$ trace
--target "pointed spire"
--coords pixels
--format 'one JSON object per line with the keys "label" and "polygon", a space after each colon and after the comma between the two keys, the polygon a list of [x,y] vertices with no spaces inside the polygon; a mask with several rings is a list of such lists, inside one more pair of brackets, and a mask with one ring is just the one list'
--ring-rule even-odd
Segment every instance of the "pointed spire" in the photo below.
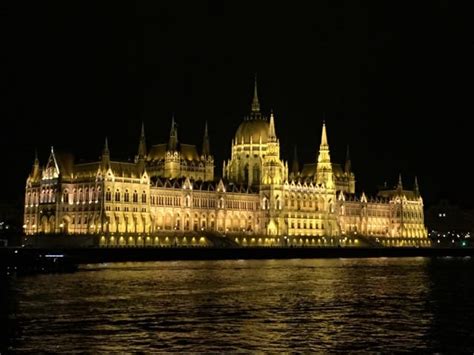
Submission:
{"label": "pointed spire", "polygon": [[330,157],[329,147],[327,139],[326,126],[324,120],[323,122],[321,141],[319,152],[317,160],[317,164],[315,177],[315,181],[319,184],[324,183],[326,187],[334,188],[334,178],[332,169],[332,165]]}
{"label": "pointed spire", "polygon": [[34,163],[35,167],[37,164],[39,167],[39,164],[38,151],[36,147],[35,150],[35,156]]}
{"label": "pointed spire", "polygon": [[202,151],[202,155],[207,156],[211,155],[210,154],[210,146],[208,132],[208,124],[206,120],[205,125],[205,127],[203,141]]}
{"label": "pointed spire", "polygon": [[105,137],[105,142],[103,150],[103,155],[110,155],[110,153],[108,143],[108,139],[109,138]]}
{"label": "pointed spire", "polygon": [[39,160],[38,155],[37,149],[35,147],[35,157],[34,162],[30,176],[33,180],[37,180],[39,178],[40,164]]}
{"label": "pointed spire", "polygon": [[177,126],[175,122],[174,116],[174,112],[172,116],[172,117],[170,133],[168,148],[168,149],[173,151],[177,150],[178,138]]}
{"label": "pointed spire", "polygon": [[294,153],[292,165],[292,172],[295,176],[299,174],[299,165],[297,153],[297,147],[295,144],[294,149]]}
{"label": "pointed spire", "polygon": [[397,189],[403,190],[402,175],[400,172],[398,182]]}
{"label": "pointed spire", "polygon": [[345,173],[349,174],[351,171],[351,161],[350,156],[349,145],[347,145],[346,155],[345,168]]}
{"label": "pointed spire", "polygon": [[268,140],[271,141],[276,141],[276,134],[274,120],[274,116],[273,111],[272,109],[270,116],[269,128],[268,133]]}
{"label": "pointed spire", "polygon": [[139,142],[138,153],[138,159],[144,159],[146,156],[146,142],[145,133],[144,122],[142,122],[140,138]]}
{"label": "pointed spire", "polygon": [[326,129],[325,121],[323,121],[322,133],[321,140],[321,146],[328,146],[328,143]]}
{"label": "pointed spire", "polygon": [[102,165],[103,169],[107,169],[109,167],[110,159],[110,153],[108,143],[108,139],[109,138],[105,137],[105,141],[104,146],[102,153],[102,159],[101,157],[102,163]]}
{"label": "pointed spire", "polygon": [[258,98],[257,87],[257,74],[255,74],[254,92],[254,94],[252,104],[252,112],[256,112],[254,113],[260,112],[260,106]]}
{"label": "pointed spire", "polygon": [[48,169],[50,168],[55,170],[55,177],[59,176],[59,172],[60,172],[59,168],[54,151],[54,149],[52,145],[51,147],[51,151],[50,156],[46,165],[46,169]]}

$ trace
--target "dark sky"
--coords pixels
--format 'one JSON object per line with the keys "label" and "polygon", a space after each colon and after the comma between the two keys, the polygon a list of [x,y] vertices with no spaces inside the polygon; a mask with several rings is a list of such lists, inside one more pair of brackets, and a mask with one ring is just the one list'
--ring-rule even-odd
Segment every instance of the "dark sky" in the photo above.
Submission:
{"label": "dark sky", "polygon": [[37,147],[42,163],[47,159],[49,147],[74,152],[77,159],[93,160],[99,156],[105,136],[109,137],[112,159],[127,158],[136,154],[140,124],[145,121],[148,143],[164,142],[168,137],[171,113],[175,113],[181,142],[200,144],[205,120],[209,122],[211,147],[218,161],[216,173],[221,174],[221,160],[230,156],[230,142],[242,118],[250,109],[254,72],[258,73],[260,98],[264,111],[274,110],[283,157],[291,160],[293,147],[297,143],[301,163],[315,161],[319,144],[322,120],[325,113],[333,161],[342,161],[349,143],[359,190],[372,191],[385,181],[394,184],[401,171],[406,186],[411,186],[416,173],[427,205],[445,197],[464,206],[473,206],[474,192],[471,186],[473,98],[473,33],[469,12],[447,1],[403,2],[316,1],[303,5],[268,3],[246,6],[238,2],[191,2],[187,5],[157,1],[135,4],[62,1],[57,3],[39,2],[12,2],[1,10],[2,57],[5,61],[1,68],[0,140],[2,156],[2,201],[20,197]]}

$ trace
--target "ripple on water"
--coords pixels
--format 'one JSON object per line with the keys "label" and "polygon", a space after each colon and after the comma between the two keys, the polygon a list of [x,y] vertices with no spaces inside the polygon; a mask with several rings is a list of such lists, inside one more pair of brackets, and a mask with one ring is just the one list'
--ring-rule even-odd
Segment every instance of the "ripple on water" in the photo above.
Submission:
{"label": "ripple on water", "polygon": [[[151,351],[233,352],[242,351],[382,351],[472,351],[474,336],[469,330],[474,308],[474,292],[471,280],[472,260],[462,259],[385,258],[379,259],[193,261],[106,264],[102,265],[87,265],[75,274],[34,276],[14,281],[9,290],[12,296],[7,304],[9,328],[14,329],[8,339],[10,350],[51,352],[66,351],[84,352]],[[453,294],[460,303],[453,307]]]}

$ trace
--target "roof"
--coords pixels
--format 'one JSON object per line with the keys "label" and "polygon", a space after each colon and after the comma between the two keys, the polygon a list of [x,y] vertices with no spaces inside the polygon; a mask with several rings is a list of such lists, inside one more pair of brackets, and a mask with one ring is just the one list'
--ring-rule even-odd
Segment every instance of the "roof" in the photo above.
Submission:
{"label": "roof", "polygon": [[73,154],[65,152],[55,152],[54,154],[56,158],[58,165],[60,173],[64,176],[70,176],[73,174],[75,165],[74,164],[74,159],[75,161]]}
{"label": "roof", "polygon": [[390,189],[387,189],[385,190],[381,190],[378,192],[378,196],[386,198],[391,198],[397,196],[404,196],[408,199],[414,200],[418,199],[419,195],[414,191],[410,190]]}
{"label": "roof", "polygon": [[[306,177],[310,177],[315,175],[316,171],[317,164],[315,163],[312,163],[308,164],[304,164],[301,174],[301,176]],[[341,165],[341,164],[336,163],[332,163],[332,166],[333,174],[337,177],[344,175],[345,173]]]}
{"label": "roof", "polygon": [[261,138],[263,143],[267,143],[269,126],[269,122],[263,119],[254,119],[250,120],[244,120],[239,126],[236,132],[235,137],[235,143],[239,144],[243,141],[248,144],[251,138],[253,143],[259,143]]}
{"label": "roof", "polygon": [[[199,161],[200,159],[197,149],[195,145],[181,143],[177,146],[180,152],[183,159],[191,161]],[[158,144],[152,146],[148,155],[148,161],[164,160],[167,150],[167,144]]]}
{"label": "roof", "polygon": [[[185,185],[187,178],[183,177],[172,179],[154,176],[150,178],[152,186],[158,187],[163,187],[181,189]],[[229,193],[239,193],[254,194],[258,194],[258,189],[253,187],[244,185],[236,184],[232,182],[222,180],[225,188],[225,191]],[[217,191],[220,181],[204,181],[200,180],[188,179],[192,187],[193,191]]]}
{"label": "roof", "polygon": [[114,175],[117,176],[127,177],[134,178],[134,177],[139,178],[141,175],[138,168],[138,165],[134,163],[112,161],[111,163],[110,161],[110,166]]}

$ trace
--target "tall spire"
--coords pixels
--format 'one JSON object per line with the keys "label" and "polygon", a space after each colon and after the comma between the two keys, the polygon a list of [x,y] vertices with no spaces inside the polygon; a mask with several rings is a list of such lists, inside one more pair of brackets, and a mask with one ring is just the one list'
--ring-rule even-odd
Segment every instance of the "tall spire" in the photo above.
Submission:
{"label": "tall spire", "polygon": [[39,167],[39,164],[38,151],[36,147],[35,150],[35,156],[34,163],[35,167],[37,164]]}
{"label": "tall spire", "polygon": [[419,187],[418,183],[417,176],[415,176],[414,183],[414,188],[413,188],[415,193],[418,194],[419,194]]}
{"label": "tall spire", "polygon": [[177,126],[174,119],[174,115],[173,113],[172,117],[170,133],[168,148],[168,149],[173,151],[177,150],[178,138]]}
{"label": "tall spire", "polygon": [[142,122],[140,138],[139,142],[138,153],[138,159],[144,159],[146,156],[146,142],[145,133],[144,122]]}
{"label": "tall spire", "polygon": [[400,172],[398,182],[397,189],[403,190],[402,175]]}
{"label": "tall spire", "polygon": [[345,168],[345,173],[350,173],[351,171],[351,161],[350,156],[349,145],[347,145],[346,155]]}
{"label": "tall spire", "polygon": [[35,157],[33,167],[30,176],[33,180],[36,180],[38,177],[39,179],[40,162],[39,161],[37,149],[35,149]]}
{"label": "tall spire", "polygon": [[255,74],[254,92],[254,94],[252,104],[252,112],[256,112],[254,113],[260,112],[260,106],[258,98],[257,89],[257,74]]}
{"label": "tall spire", "polygon": [[109,138],[105,137],[105,141],[103,151],[103,153],[101,154],[106,155],[110,155],[108,144],[108,139]]}
{"label": "tall spire", "polygon": [[322,133],[321,140],[321,147],[326,146],[328,146],[328,143],[326,129],[325,121],[323,121]]}
{"label": "tall spire", "polygon": [[104,146],[102,153],[102,159],[101,157],[103,168],[106,169],[109,167],[110,159],[110,153],[108,143],[108,139],[109,138],[105,137],[105,141]]}
{"label": "tall spire", "polygon": [[296,176],[299,172],[299,165],[297,153],[297,147],[295,144],[294,148],[294,152],[292,166],[292,173]]}
{"label": "tall spire", "polygon": [[205,125],[205,127],[203,141],[202,151],[202,155],[207,156],[211,155],[210,154],[210,146],[208,132],[208,124],[206,120]]}
{"label": "tall spire", "polygon": [[317,163],[315,179],[318,184],[324,183],[326,187],[333,188],[334,186],[334,178],[332,169],[332,165],[330,157],[329,147],[327,139],[327,136],[325,122],[323,121],[322,133],[321,137],[321,141]]}
{"label": "tall spire", "polygon": [[268,141],[271,142],[276,142],[277,139],[276,134],[274,122],[274,116],[273,111],[271,111],[270,118],[269,128],[268,133]]}

